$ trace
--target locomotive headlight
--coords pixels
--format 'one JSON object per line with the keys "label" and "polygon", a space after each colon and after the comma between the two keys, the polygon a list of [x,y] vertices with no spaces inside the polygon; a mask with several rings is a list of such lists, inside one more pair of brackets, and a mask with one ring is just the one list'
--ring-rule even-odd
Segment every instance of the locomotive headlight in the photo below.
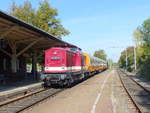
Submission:
{"label": "locomotive headlight", "polygon": [[61,74],[60,78],[63,80],[66,78],[66,74]]}

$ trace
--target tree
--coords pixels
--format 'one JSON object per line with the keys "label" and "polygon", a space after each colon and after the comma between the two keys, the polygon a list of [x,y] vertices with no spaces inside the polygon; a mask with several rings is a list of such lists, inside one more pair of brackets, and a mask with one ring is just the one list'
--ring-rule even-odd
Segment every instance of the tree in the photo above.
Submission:
{"label": "tree", "polygon": [[69,31],[64,28],[61,24],[61,21],[55,17],[58,16],[58,12],[57,9],[51,7],[49,3],[47,2],[49,1],[44,0],[46,1],[40,2],[39,10],[38,8],[37,12],[37,16],[36,17],[38,18],[37,23],[37,27],[38,27],[45,30],[46,31],[54,35],[55,36],[61,37],[59,36],[64,35],[70,34],[69,33]]}
{"label": "tree", "polygon": [[130,46],[132,47],[129,47],[125,50],[121,52],[121,55],[119,61],[119,66],[122,68],[126,69],[126,51],[127,53],[127,70],[131,72],[132,71],[134,70],[134,47]]}
{"label": "tree", "polygon": [[149,19],[145,20],[140,29],[142,32],[142,39],[146,42],[150,42],[150,17]]}
{"label": "tree", "polygon": [[107,59],[107,55],[106,55],[104,50],[100,49],[101,50],[98,50],[94,52],[94,56],[99,58],[105,60]]}
{"label": "tree", "polygon": [[46,0],[39,2],[39,7],[35,10],[36,9],[32,8],[32,4],[28,1],[25,1],[23,5],[17,6],[14,1],[13,4],[12,2],[10,13],[11,15],[16,17],[22,20],[39,28],[55,36],[59,37],[64,36],[69,34],[69,31],[65,29],[62,25],[60,20],[56,18],[58,16],[58,12],[57,9],[51,7],[51,6],[47,0]]}
{"label": "tree", "polygon": [[143,42],[143,37],[142,39],[143,34],[141,30],[139,29],[141,28],[137,28],[133,33],[133,36],[136,46],[141,45]]}
{"label": "tree", "polygon": [[146,20],[145,20],[141,26],[137,28],[136,32],[134,34],[134,38],[136,41],[137,43],[138,41],[137,50],[137,60],[138,70],[138,74],[139,72],[141,76],[142,75],[147,78],[150,79],[150,69],[149,71],[150,67],[150,18]]}
{"label": "tree", "polygon": [[29,1],[25,1],[23,5],[17,6],[14,1],[13,4],[12,2],[10,13],[11,15],[16,17],[30,24],[34,25],[34,22],[36,17],[34,16],[36,16],[35,11],[32,7],[32,5]]}

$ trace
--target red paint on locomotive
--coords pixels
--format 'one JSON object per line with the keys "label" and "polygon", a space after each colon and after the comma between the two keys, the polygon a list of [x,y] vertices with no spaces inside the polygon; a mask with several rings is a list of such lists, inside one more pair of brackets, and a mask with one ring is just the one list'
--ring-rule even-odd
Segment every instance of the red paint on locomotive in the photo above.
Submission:
{"label": "red paint on locomotive", "polygon": [[62,72],[66,72],[70,71],[69,68],[70,65],[71,67],[72,63],[72,58],[73,54],[72,56],[73,53],[69,51],[65,48],[59,47],[55,47],[51,48],[45,51],[45,72],[48,73],[53,73]]}
{"label": "red paint on locomotive", "polygon": [[82,58],[82,54],[81,54],[80,50],[73,50],[70,48],[56,47],[52,47],[54,48],[51,48],[45,51],[45,72],[48,73],[66,72],[79,71],[81,71],[82,67],[82,62],[85,62],[80,58]]}

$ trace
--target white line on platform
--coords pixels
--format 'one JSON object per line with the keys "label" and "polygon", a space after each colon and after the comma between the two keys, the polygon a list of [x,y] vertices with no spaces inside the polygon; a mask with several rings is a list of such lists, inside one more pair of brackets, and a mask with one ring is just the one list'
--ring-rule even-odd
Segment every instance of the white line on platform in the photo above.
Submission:
{"label": "white line on platform", "polygon": [[96,99],[92,108],[91,113],[95,113],[96,106],[100,98],[101,94],[99,92],[98,95]]}
{"label": "white line on platform", "polygon": [[[98,104],[101,94],[101,93],[98,93],[97,97],[92,107],[91,112],[91,113],[95,113],[97,102]],[[110,74],[109,74],[104,81],[101,87],[101,92],[103,91],[105,85],[108,78],[109,78]]]}
{"label": "white line on platform", "polygon": [[[114,74],[111,75],[113,75],[113,82],[111,86],[111,92],[112,90],[111,97],[113,109],[113,113],[116,113],[116,106],[117,102],[115,97],[114,94]],[[112,72],[114,73],[114,71]]]}

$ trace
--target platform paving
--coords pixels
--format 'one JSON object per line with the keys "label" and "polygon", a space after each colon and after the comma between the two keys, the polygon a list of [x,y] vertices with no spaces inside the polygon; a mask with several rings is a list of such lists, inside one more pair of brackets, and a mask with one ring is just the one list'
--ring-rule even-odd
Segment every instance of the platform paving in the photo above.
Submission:
{"label": "platform paving", "polygon": [[116,70],[112,69],[114,70],[108,70],[99,74],[71,88],[67,89],[53,97],[45,101],[38,105],[33,107],[33,108],[26,111],[23,113],[133,113],[132,108],[134,106],[130,106],[126,97],[126,96],[122,90],[121,84],[118,78]]}

